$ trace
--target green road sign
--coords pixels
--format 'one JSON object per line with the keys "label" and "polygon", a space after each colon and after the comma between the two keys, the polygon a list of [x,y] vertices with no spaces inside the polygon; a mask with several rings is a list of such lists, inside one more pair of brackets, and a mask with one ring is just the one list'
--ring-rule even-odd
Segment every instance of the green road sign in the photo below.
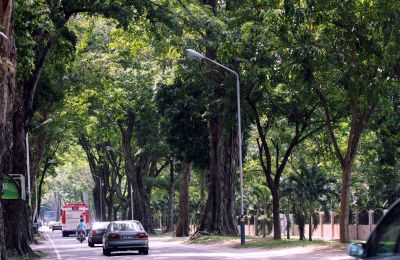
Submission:
{"label": "green road sign", "polygon": [[20,198],[20,194],[18,185],[16,181],[13,178],[6,174],[5,176],[4,174],[3,185],[3,194],[1,198],[1,199],[8,200],[16,200]]}

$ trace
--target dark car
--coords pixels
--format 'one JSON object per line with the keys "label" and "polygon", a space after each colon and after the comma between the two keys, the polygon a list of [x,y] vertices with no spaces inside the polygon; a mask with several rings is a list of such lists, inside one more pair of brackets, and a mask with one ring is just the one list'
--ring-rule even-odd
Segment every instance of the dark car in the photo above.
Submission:
{"label": "dark car", "polygon": [[110,222],[95,222],[93,225],[91,230],[88,234],[88,246],[90,247],[94,247],[95,244],[102,244],[102,240],[103,236],[105,233]]}
{"label": "dark car", "polygon": [[133,220],[128,221],[114,221],[110,223],[107,229],[106,233],[103,237],[103,254],[109,256],[113,251],[117,251],[138,250],[139,254],[147,255],[149,250],[148,241],[148,235],[139,221]]}
{"label": "dark car", "polygon": [[400,259],[400,199],[393,203],[392,205],[384,216],[378,223],[376,227],[369,237],[368,241],[364,245],[364,243],[349,244],[348,251],[349,255],[356,257],[358,259],[380,259],[385,260]]}

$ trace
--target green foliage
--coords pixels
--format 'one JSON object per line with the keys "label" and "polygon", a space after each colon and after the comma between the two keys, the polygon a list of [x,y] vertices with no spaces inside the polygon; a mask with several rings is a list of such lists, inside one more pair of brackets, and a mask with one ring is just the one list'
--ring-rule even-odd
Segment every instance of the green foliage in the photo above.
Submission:
{"label": "green foliage", "polygon": [[379,208],[386,208],[394,202],[400,195],[400,191],[397,184],[400,177],[400,173],[397,169],[399,164],[399,151],[398,147],[399,141],[398,127],[399,121],[399,103],[397,91],[393,95],[390,103],[380,107],[372,119],[372,123],[360,146],[360,158],[359,163],[355,166],[359,173],[354,176],[354,183],[353,202],[355,207],[359,210]]}
{"label": "green foliage", "polygon": [[298,209],[296,211],[302,211],[306,214],[308,210],[314,211],[320,209],[326,212],[331,210],[332,201],[338,200],[338,192],[336,179],[329,176],[315,165],[308,169],[304,162],[300,166],[299,171],[291,174],[287,176],[282,185],[282,193],[284,197],[287,197],[289,201],[295,201],[299,202],[292,205]]}
{"label": "green foliage", "polygon": [[177,77],[173,85],[165,85],[159,87],[156,98],[159,112],[163,115],[162,127],[168,143],[174,151],[174,154],[178,159],[193,163],[202,168],[207,168],[209,160],[209,143],[207,118],[205,118],[206,108],[204,90],[205,83],[193,76],[190,70],[187,66],[183,65],[178,72]]}
{"label": "green foliage", "polygon": [[45,0],[28,1],[20,0],[14,2],[14,15],[16,40],[18,59],[17,67],[19,80],[28,80],[35,67],[36,51],[37,43],[35,37],[41,32],[51,32],[54,23],[49,19],[50,11]]}
{"label": "green foliage", "polygon": [[70,146],[68,151],[57,155],[59,165],[55,169],[56,173],[55,177],[51,175],[47,177],[47,203],[55,192],[56,193],[60,194],[63,200],[62,203],[80,202],[82,197],[83,192],[87,192],[91,190],[93,186],[93,182],[88,164],[85,158],[83,150],[79,146],[75,145],[76,146]]}
{"label": "green foliage", "polygon": [[[51,116],[56,122],[49,126],[48,137],[56,142],[65,142],[56,158],[66,163],[57,167],[57,177],[49,177],[47,191],[58,189],[70,200],[77,199],[79,193],[92,186],[79,184],[77,173],[87,177],[88,167],[82,160],[83,154],[71,154],[77,138],[84,136],[90,140],[97,153],[105,158],[104,144],[120,150],[122,139],[118,126],[132,112],[136,114],[132,145],[134,154],[158,158],[170,155],[193,163],[200,169],[207,168],[209,161],[209,118],[213,114],[212,105],[217,104],[224,108],[225,128],[229,129],[236,126],[236,96],[233,79],[229,74],[211,73],[198,61],[182,61],[183,50],[190,47],[202,52],[208,48],[216,49],[216,60],[240,72],[242,103],[247,155],[244,172],[245,203],[253,215],[258,208],[265,209],[264,215],[269,219],[271,212],[271,197],[266,185],[257,145],[260,136],[251,125],[255,113],[248,104],[253,102],[260,116],[261,128],[270,144],[271,161],[276,173],[295,134],[304,129],[302,144],[290,151],[292,168],[283,169],[282,206],[286,207],[285,202],[296,200],[298,206],[317,209],[327,206],[331,210],[336,207],[336,198],[331,192],[332,179],[337,178],[340,167],[328,135],[317,130],[326,121],[320,91],[332,116],[331,120],[340,152],[347,152],[349,132],[357,123],[351,124],[351,114],[358,116],[370,107],[378,110],[369,128],[365,130],[355,164],[353,202],[361,208],[372,208],[389,204],[400,194],[397,185],[400,174],[398,170],[398,97],[395,92],[399,87],[399,51],[400,34],[398,30],[400,5],[397,1],[235,1],[220,5],[214,10],[196,1],[77,1],[69,0],[51,5],[45,0],[26,1],[16,0],[14,15],[18,53],[18,77],[21,82],[28,81],[36,67],[37,58],[50,38],[54,37],[55,44],[41,75],[34,103],[35,114],[34,123]],[[155,187],[155,197],[151,204],[154,212],[160,213],[166,208],[161,204],[167,200],[168,178],[162,172],[159,178],[148,177],[145,182]],[[191,187],[191,211],[196,219],[199,215],[200,197],[198,175]],[[216,93],[208,91],[207,81],[210,76],[216,83]],[[295,173],[297,158],[306,159],[306,163]],[[50,158],[52,154],[46,152],[45,157]],[[304,165],[319,165],[310,168]],[[72,187],[65,186],[72,181]]]}

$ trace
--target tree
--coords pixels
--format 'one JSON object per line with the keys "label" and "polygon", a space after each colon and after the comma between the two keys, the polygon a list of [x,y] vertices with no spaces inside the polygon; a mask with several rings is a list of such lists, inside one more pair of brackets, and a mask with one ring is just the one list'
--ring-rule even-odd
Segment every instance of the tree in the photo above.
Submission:
{"label": "tree", "polygon": [[[342,169],[342,181],[340,215],[340,242],[349,242],[349,231],[348,227],[351,178],[352,168],[362,135],[377,105],[381,103],[395,83],[396,76],[395,71],[398,55],[393,47],[399,42],[399,34],[394,29],[396,25],[395,17],[400,7],[398,3],[382,3],[378,1],[339,2],[332,2],[328,5],[312,5],[308,7],[318,10],[316,17],[310,17],[307,24],[316,22],[320,27],[313,36],[312,44],[323,48],[313,57],[315,70],[310,74],[317,84],[315,90],[318,95],[324,109],[328,130],[336,156]],[[335,125],[332,118],[339,111],[348,111],[347,121],[349,128],[346,143],[341,143],[338,139]],[[318,15],[324,16],[323,22],[318,24]],[[364,16],[359,14],[368,8],[368,15]],[[319,44],[315,44],[317,36]]]}
{"label": "tree", "polygon": [[171,158],[169,163],[170,167],[169,181],[168,194],[168,212],[167,223],[165,232],[174,232],[174,196],[175,186],[174,167],[174,162]]}
{"label": "tree", "polygon": [[[148,232],[153,232],[153,223],[150,213],[150,204],[153,179],[157,177],[168,164],[168,160],[164,160],[168,155],[165,142],[159,128],[160,120],[154,100],[154,87],[157,77],[163,76],[157,62],[154,58],[155,49],[151,37],[141,37],[149,25],[147,21],[141,20],[124,30],[117,28],[115,23],[104,19],[94,19],[88,22],[77,21],[76,27],[84,33],[77,49],[81,59],[75,64],[70,76],[71,82],[75,87],[71,92],[71,96],[67,110],[71,110],[71,116],[85,118],[85,122],[80,122],[76,125],[77,135],[83,145],[85,139],[89,138],[89,145],[99,152],[88,153],[88,158],[103,155],[105,146],[110,146],[113,152],[122,156],[122,171],[127,180],[122,182],[129,187],[132,185],[133,209],[134,218],[140,220]],[[101,167],[106,174],[95,174],[104,178],[105,183],[109,182],[107,177],[110,172],[107,165],[113,166],[112,171],[119,175],[114,164],[106,163],[106,167]],[[114,192],[110,192],[107,203],[111,203],[111,197]],[[100,165],[95,159],[91,165]],[[98,88],[103,92],[97,93]],[[111,185],[113,179],[109,179]]]}
{"label": "tree", "polygon": [[372,117],[371,122],[364,135],[364,138],[360,141],[359,156],[358,162],[355,164],[352,185],[352,199],[358,210],[381,208],[388,208],[400,195],[400,188],[395,184],[399,181],[400,175],[398,170],[399,152],[398,146],[399,142],[398,128],[399,126],[399,103],[398,90],[395,90],[392,95],[389,101],[380,105]]}
{"label": "tree", "polygon": [[206,110],[202,81],[199,81],[189,73],[184,73],[188,69],[183,65],[177,72],[177,77],[173,85],[164,85],[159,87],[156,98],[158,109],[163,117],[163,129],[168,143],[172,151],[174,157],[181,161],[181,179],[178,222],[176,236],[188,236],[189,232],[189,189],[191,170],[191,163],[203,170],[208,167],[209,158],[207,153],[209,148],[208,131],[207,123],[203,116]]}
{"label": "tree", "polygon": [[180,186],[179,207],[179,213],[177,222],[176,235],[178,237],[190,236],[189,235],[189,223],[190,225],[189,218],[189,191],[191,171],[191,166],[185,162],[181,164],[181,182]]}
{"label": "tree", "polygon": [[[235,216],[235,190],[236,170],[238,149],[237,138],[238,134],[236,125],[235,114],[232,110],[231,100],[235,96],[233,79],[226,75],[223,70],[220,71],[211,64],[207,64],[207,69],[206,86],[208,95],[207,100],[207,117],[209,126],[210,162],[208,172],[209,180],[207,201],[205,208],[206,212],[202,215],[198,231],[206,231],[221,234],[237,235],[237,228]],[[222,19],[224,12],[232,8],[231,1],[225,5],[219,5],[217,1],[211,0],[203,0],[198,6],[194,3],[188,2],[188,4],[179,1],[179,5],[182,9],[185,15],[190,15],[192,21],[183,21],[193,34],[191,38],[195,37],[196,41],[191,42],[193,46],[198,46],[198,51],[204,51],[207,57],[214,60],[217,58],[218,46],[221,42],[224,29],[224,23]],[[235,62],[231,62],[236,66]]]}
{"label": "tree", "polygon": [[[0,118],[0,192],[2,195],[3,185],[3,176],[6,174],[11,174],[13,171],[12,164],[13,134],[13,113],[15,109],[17,95],[18,91],[16,87],[16,52],[13,19],[12,20],[13,8],[13,0],[2,0],[0,3],[0,56],[2,57],[0,69],[0,112],[2,116]],[[0,259],[7,259],[6,244],[4,233],[4,220],[3,216],[4,204],[2,200],[0,203]]]}
{"label": "tree", "polygon": [[[8,169],[21,173],[26,176],[26,169],[18,162],[25,161],[26,148],[24,140],[33,116],[34,99],[38,84],[46,62],[54,46],[61,41],[66,41],[74,45],[74,35],[67,27],[67,21],[76,14],[84,12],[93,15],[101,15],[118,20],[122,26],[127,26],[129,20],[135,16],[146,15],[149,20],[156,21],[166,20],[162,12],[158,12],[160,8],[164,10],[164,5],[155,5],[149,1],[120,2],[72,1],[39,1],[16,1],[14,17],[17,22],[15,27],[17,42],[25,47],[18,46],[19,57],[18,70],[18,88],[15,95],[16,99],[12,102],[14,110],[12,119],[15,136],[9,135],[15,147],[7,146],[12,153],[9,157],[14,160],[15,164],[11,166],[11,160],[5,165]],[[8,238],[7,248],[11,251],[16,251],[20,255],[33,255],[27,242],[33,237],[30,231],[31,224],[27,205],[21,203],[16,207],[11,207],[3,213],[5,221],[15,224],[7,224],[5,231]],[[5,17],[11,17],[11,1],[4,1]],[[5,19],[5,28],[10,28],[9,21]],[[14,218],[19,211],[24,216]],[[20,223],[13,223],[18,219],[24,219]],[[7,228],[13,226],[13,231]],[[9,65],[14,64],[10,61]]]}

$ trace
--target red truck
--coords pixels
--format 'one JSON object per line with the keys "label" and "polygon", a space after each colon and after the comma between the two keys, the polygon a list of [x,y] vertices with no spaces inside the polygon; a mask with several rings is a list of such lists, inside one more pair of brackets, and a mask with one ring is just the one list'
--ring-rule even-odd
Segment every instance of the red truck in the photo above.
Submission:
{"label": "red truck", "polygon": [[70,235],[71,234],[76,234],[76,228],[80,221],[80,219],[84,219],[84,221],[88,230],[90,230],[90,224],[91,226],[89,215],[89,208],[86,204],[82,203],[66,203],[62,208],[61,225],[62,223],[62,236],[65,237]]}

